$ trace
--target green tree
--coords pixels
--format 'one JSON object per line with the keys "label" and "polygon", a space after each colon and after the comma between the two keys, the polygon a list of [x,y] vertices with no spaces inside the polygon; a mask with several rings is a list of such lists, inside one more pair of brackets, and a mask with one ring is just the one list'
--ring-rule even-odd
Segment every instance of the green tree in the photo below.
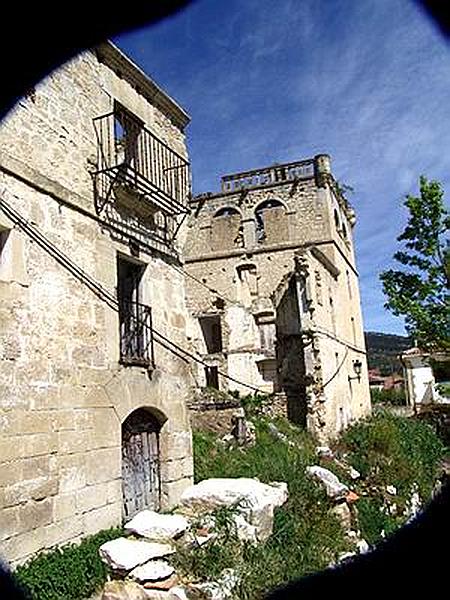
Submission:
{"label": "green tree", "polygon": [[415,339],[418,345],[427,349],[450,350],[449,325],[450,250],[448,236],[450,225],[450,216],[444,205],[442,185],[436,181],[429,181],[422,175],[420,181],[420,196],[407,195],[404,204],[409,211],[409,217],[407,225],[397,240],[402,243],[402,249],[396,252],[393,258],[404,267],[400,270],[390,269],[381,273],[380,277],[387,300],[384,306],[395,315],[403,317],[408,334]]}

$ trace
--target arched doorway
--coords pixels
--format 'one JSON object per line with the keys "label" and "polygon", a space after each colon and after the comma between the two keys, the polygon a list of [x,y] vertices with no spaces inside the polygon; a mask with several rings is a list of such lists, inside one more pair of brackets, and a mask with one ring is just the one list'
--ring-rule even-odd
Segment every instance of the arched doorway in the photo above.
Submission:
{"label": "arched doorway", "polygon": [[123,514],[126,519],[133,517],[136,513],[144,509],[160,510],[160,464],[159,439],[160,423],[147,409],[139,408],[129,415],[122,425],[122,479],[123,501]]}

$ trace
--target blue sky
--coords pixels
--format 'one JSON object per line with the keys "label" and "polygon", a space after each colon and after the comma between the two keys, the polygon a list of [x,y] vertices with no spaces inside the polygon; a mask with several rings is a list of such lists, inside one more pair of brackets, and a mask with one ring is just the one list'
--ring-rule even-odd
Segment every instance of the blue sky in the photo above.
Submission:
{"label": "blue sky", "polygon": [[401,204],[406,193],[416,193],[420,173],[439,181],[450,191],[450,47],[413,0],[199,0],[181,13],[155,26],[142,28],[113,40],[190,113],[192,121],[187,130],[193,176],[194,193],[218,190],[220,175],[309,157],[321,152],[330,153],[335,178],[355,188],[349,198],[357,211],[358,219],[355,234],[365,329],[403,334],[403,321],[387,313],[377,273],[389,266],[396,247],[395,239],[406,223],[406,213]]}

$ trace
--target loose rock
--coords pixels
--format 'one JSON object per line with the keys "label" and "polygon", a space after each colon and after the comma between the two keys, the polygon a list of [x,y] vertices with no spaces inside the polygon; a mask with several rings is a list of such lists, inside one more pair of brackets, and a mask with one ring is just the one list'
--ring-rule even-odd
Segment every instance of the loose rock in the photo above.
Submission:
{"label": "loose rock", "polygon": [[166,541],[177,537],[185,531],[190,523],[181,515],[175,514],[162,514],[149,510],[145,510],[140,512],[130,521],[125,526],[125,530],[154,541]]}
{"label": "loose rock", "polygon": [[347,486],[339,481],[338,477],[329,470],[319,466],[311,466],[306,468],[306,472],[318,480],[323,486],[328,496],[329,497],[337,500],[343,498],[349,491]]}
{"label": "loose rock", "polygon": [[149,542],[127,539],[122,537],[105,543],[99,549],[100,556],[105,563],[109,565],[112,569],[120,571],[129,571],[140,565],[141,565],[154,558],[160,558],[174,553],[175,549],[171,545],[153,542]]}
{"label": "loose rock", "polygon": [[143,585],[145,589],[154,589],[166,591],[170,590],[174,587],[178,585],[179,581],[178,577],[175,573],[166,579],[158,581],[153,581],[145,582]]}
{"label": "loose rock", "polygon": [[286,502],[288,496],[287,484],[281,482],[268,485],[263,483],[256,479],[238,478],[234,479],[211,479],[205,480],[189,488],[183,493],[180,501],[185,510],[198,514],[211,512],[221,507],[236,507],[236,511],[244,516],[248,524],[255,527],[258,541],[262,541],[268,538],[272,532],[274,508],[280,506]]}
{"label": "loose rock", "polygon": [[131,581],[112,580],[105,583],[101,599],[104,600],[147,600],[147,595],[144,589],[136,583]]}
{"label": "loose rock", "polygon": [[152,560],[134,569],[129,574],[131,578],[139,582],[154,581],[169,578],[174,572],[174,568],[165,561],[161,560]]}

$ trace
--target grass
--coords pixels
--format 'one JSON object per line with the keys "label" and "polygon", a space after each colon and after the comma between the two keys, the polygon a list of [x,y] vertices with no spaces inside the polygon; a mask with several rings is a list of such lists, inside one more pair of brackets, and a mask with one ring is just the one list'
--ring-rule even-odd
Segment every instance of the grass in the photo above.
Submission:
{"label": "grass", "polygon": [[51,551],[39,554],[24,565],[17,568],[14,573],[15,580],[23,591],[27,600],[79,600],[88,598],[102,586],[106,580],[109,570],[100,558],[98,550],[103,543],[121,536],[123,531],[117,528],[99,532],[82,540],[80,544],[69,544]]}
{"label": "grass", "polygon": [[[331,504],[322,490],[305,473],[305,467],[314,464],[321,464],[315,453],[316,441],[308,434],[283,419],[272,421],[288,440],[275,440],[268,427],[270,420],[254,410],[256,403],[249,402],[253,415],[257,436],[257,444],[245,449],[236,447],[226,448],[213,433],[194,432],[195,481],[213,477],[255,477],[264,482],[283,481],[288,483],[289,501],[275,512],[273,535],[264,543],[256,546],[238,542],[228,524],[224,525],[215,541],[211,544],[180,556],[178,566],[181,572],[192,575],[198,580],[210,580],[218,577],[224,568],[234,568],[238,573],[241,581],[235,591],[236,598],[251,600],[262,598],[265,592],[286,582],[326,568],[341,553],[352,549],[340,525],[330,512]],[[437,466],[443,453],[443,446],[430,426],[404,417],[398,417],[382,410],[369,419],[353,426],[336,442],[335,450],[339,456],[361,473],[362,477],[358,482],[351,481],[343,469],[331,461],[323,461],[323,465],[331,470],[361,496],[356,504],[358,512],[358,524],[365,539],[371,544],[375,544],[402,525],[408,519],[403,513],[415,482],[423,499],[429,499],[436,477]],[[398,514],[390,515],[387,509],[386,485],[394,485],[397,489],[397,497],[388,499],[398,505]]]}
{"label": "grass", "polygon": [[315,443],[312,437],[283,420],[276,420],[275,424],[295,446],[274,439],[268,430],[268,418],[260,417],[255,419],[257,442],[255,446],[245,449],[224,447],[212,433],[194,432],[194,460],[196,481],[212,477],[258,477],[262,482],[287,481],[289,490],[289,501],[275,512],[273,534],[267,542],[257,546],[239,543],[227,527],[213,543],[194,552],[195,556],[185,557],[178,566],[186,573],[194,573],[198,579],[210,579],[212,574],[231,567],[237,569],[241,578],[236,594],[241,599],[260,598],[266,591],[287,581],[327,567],[339,553],[346,551],[349,547],[339,523],[329,511],[331,504],[324,493],[305,473],[306,466],[316,463]]}

